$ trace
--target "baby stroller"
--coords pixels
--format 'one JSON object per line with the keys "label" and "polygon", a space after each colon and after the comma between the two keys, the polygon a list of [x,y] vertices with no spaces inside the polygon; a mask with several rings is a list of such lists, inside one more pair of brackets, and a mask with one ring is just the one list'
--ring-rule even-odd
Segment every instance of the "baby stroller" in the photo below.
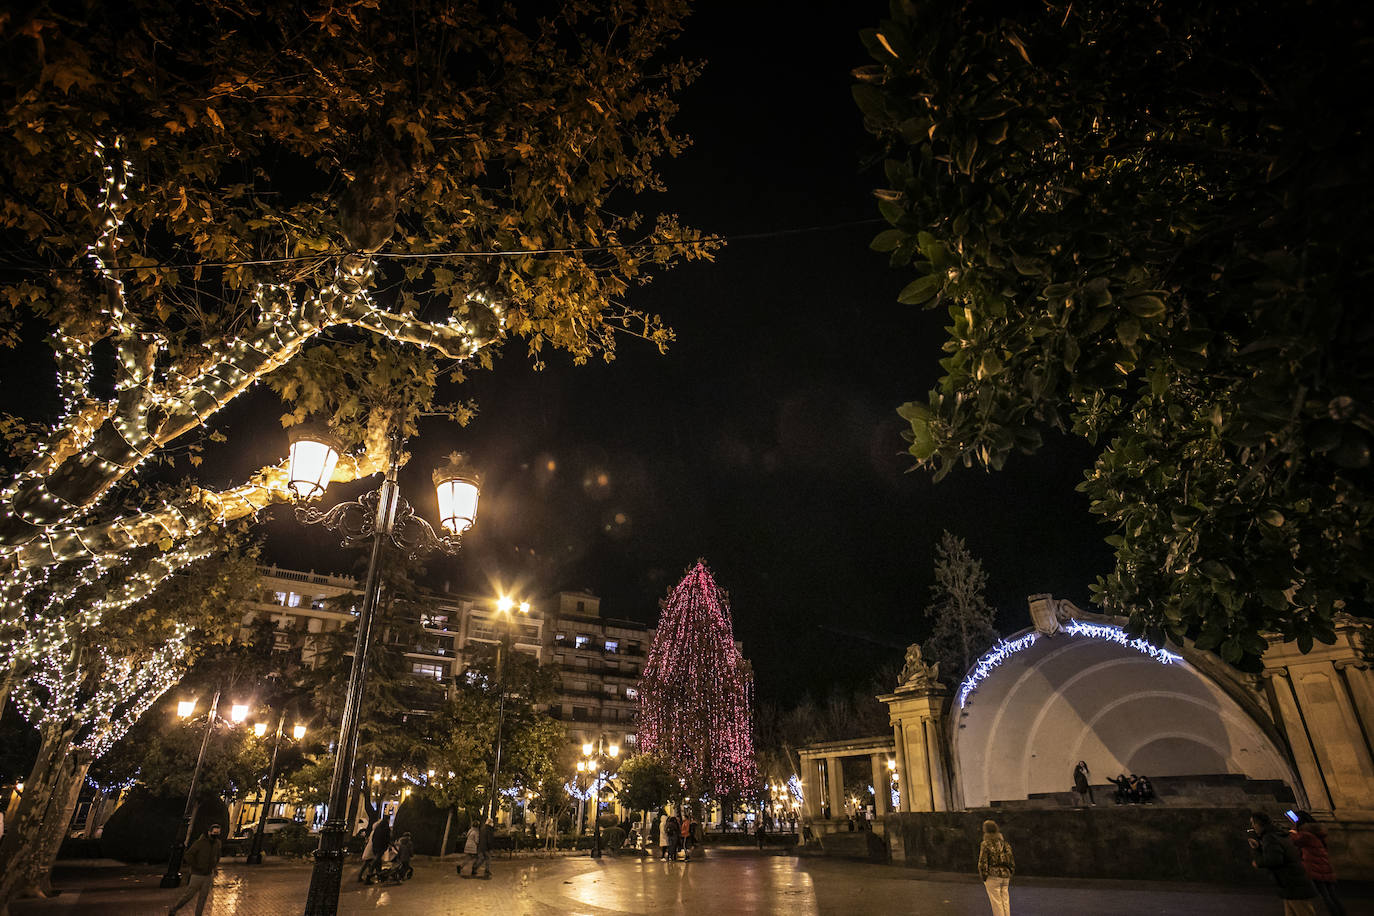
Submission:
{"label": "baby stroller", "polygon": [[413,853],[413,842],[408,831],[387,849],[377,874],[377,884],[400,884],[413,877],[413,869],[410,863]]}

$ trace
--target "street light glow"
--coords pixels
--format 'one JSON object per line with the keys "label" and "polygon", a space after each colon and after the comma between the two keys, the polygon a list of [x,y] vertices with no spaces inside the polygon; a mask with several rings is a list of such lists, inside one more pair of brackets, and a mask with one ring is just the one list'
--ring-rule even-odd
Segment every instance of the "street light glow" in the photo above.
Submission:
{"label": "street light glow", "polygon": [[180,718],[185,719],[191,717],[194,713],[196,705],[196,700],[184,700],[178,702],[176,715]]}
{"label": "street light glow", "polygon": [[455,452],[450,455],[448,464],[435,470],[432,477],[436,490],[441,525],[452,536],[460,535],[473,525],[477,511],[480,481],[462,454]]}
{"label": "street light glow", "polygon": [[258,722],[254,724],[253,729],[255,736],[260,738],[265,735],[267,728],[266,722]]}
{"label": "street light glow", "polygon": [[293,726],[292,734],[294,739],[298,741],[303,739],[305,737],[307,730],[306,726],[302,724],[298,724]]}
{"label": "street light glow", "polygon": [[307,423],[293,428],[289,436],[288,488],[297,499],[308,500],[323,496],[332,476],[342,446],[340,440],[321,426]]}
{"label": "street light glow", "polygon": [[249,713],[249,707],[245,704],[233,704],[231,707],[230,717],[231,721],[237,724],[241,723],[246,720]]}

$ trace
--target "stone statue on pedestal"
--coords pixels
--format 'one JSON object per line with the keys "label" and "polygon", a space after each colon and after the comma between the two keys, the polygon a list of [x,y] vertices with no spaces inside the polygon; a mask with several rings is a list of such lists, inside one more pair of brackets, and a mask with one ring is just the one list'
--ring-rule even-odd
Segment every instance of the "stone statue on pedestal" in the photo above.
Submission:
{"label": "stone statue on pedestal", "polygon": [[939,663],[929,664],[924,661],[920,645],[915,643],[908,647],[903,668],[899,676],[898,689],[930,689],[938,687]]}

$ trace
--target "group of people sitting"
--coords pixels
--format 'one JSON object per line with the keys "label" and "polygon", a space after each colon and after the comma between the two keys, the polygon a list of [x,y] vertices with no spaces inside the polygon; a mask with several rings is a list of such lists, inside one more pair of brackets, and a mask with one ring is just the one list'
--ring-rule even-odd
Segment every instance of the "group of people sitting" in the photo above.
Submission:
{"label": "group of people sitting", "polygon": [[1156,800],[1156,795],[1150,780],[1144,776],[1120,774],[1117,778],[1108,777],[1108,781],[1117,787],[1113,797],[1117,804],[1127,804],[1146,803]]}

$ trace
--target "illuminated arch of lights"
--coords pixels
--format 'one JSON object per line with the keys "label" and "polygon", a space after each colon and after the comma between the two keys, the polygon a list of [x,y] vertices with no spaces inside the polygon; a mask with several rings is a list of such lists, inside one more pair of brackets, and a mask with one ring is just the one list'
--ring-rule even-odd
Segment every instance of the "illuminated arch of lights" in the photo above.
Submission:
{"label": "illuminated arch of lights", "polygon": [[[1131,636],[1118,626],[1082,622],[1071,618],[1061,629],[1066,634],[1110,641],[1139,652],[1164,665],[1183,664],[1182,656],[1152,644],[1143,638]],[[1040,638],[1040,633],[1033,631],[1015,640],[1000,640],[976,662],[960,685],[959,694],[959,707],[963,708],[972,692],[998,667],[1011,657],[1035,644]]]}

